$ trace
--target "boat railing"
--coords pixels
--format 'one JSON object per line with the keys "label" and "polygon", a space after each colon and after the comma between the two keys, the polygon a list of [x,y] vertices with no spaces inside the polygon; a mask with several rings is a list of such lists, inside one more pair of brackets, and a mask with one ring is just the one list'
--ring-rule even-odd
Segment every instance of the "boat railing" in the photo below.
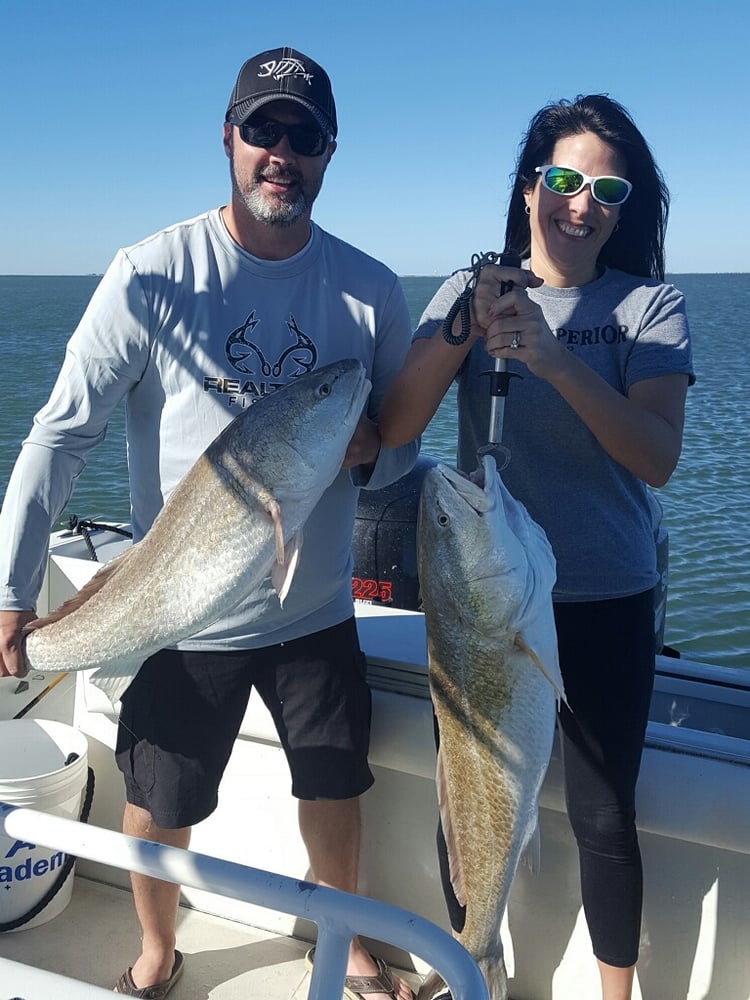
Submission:
{"label": "boat railing", "polygon": [[[343,993],[349,944],[355,935],[361,935],[405,949],[435,968],[445,980],[455,1000],[489,1000],[486,983],[472,957],[450,934],[424,918],[393,905],[199,853],[160,844],[36,810],[0,803],[0,834],[57,850],[82,858],[175,883],[206,890],[313,921],[319,931],[307,1000],[328,1000]],[[47,1000],[51,992],[40,984],[40,971],[15,963],[3,963],[3,989],[10,988],[26,1000]],[[66,997],[91,997],[93,992],[81,983],[81,993],[67,992]]]}

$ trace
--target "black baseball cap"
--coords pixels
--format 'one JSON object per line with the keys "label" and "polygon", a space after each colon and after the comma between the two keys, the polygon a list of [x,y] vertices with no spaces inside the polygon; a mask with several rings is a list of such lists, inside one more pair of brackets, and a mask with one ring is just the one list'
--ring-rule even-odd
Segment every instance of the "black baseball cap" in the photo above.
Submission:
{"label": "black baseball cap", "polygon": [[323,68],[309,57],[291,47],[281,47],[263,52],[247,60],[240,69],[227,109],[225,120],[241,126],[258,108],[276,100],[288,100],[300,104],[310,112],[324,131],[335,137],[337,133],[336,110],[330,80]]}

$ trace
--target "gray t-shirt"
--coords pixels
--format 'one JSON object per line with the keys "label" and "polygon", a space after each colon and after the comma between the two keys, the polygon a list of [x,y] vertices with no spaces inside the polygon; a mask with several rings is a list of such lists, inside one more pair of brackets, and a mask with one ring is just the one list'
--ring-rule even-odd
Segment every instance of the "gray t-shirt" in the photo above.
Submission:
{"label": "gray t-shirt", "polygon": [[[646,485],[608,455],[582,421],[549,383],[533,375],[523,364],[509,360],[507,368],[523,377],[512,379],[504,410],[503,443],[511,452],[511,461],[501,476],[513,495],[525,505],[533,518],[546,530],[557,561],[556,601],[587,601],[625,596],[645,591],[657,582],[654,528]],[[541,305],[546,321],[558,340],[624,395],[638,381],[672,373],[684,373],[694,380],[684,297],[673,286],[608,269],[595,281],[578,288],[540,287],[529,292],[530,298]],[[489,379],[483,374],[492,370],[495,364],[480,342],[474,346],[458,375],[458,466],[467,473],[477,466],[477,449],[488,441],[490,414]],[[466,271],[458,271],[442,285],[423,314],[414,338],[432,336],[469,278]]]}
{"label": "gray t-shirt", "polygon": [[[362,360],[372,385],[366,411],[375,420],[388,384],[402,365],[411,340],[408,310],[398,277],[384,265],[313,225],[310,241],[299,253],[283,261],[260,260],[240,249],[230,237],[218,209],[168,228],[116,254],[69,343],[62,369],[49,401],[38,414],[11,476],[0,520],[0,609],[19,610],[33,607],[42,581],[50,528],[66,503],[89,449],[102,441],[114,406],[125,400],[132,521],[135,541],[145,534],[169,494],[209,443],[242,409],[306,371],[346,357]],[[229,616],[180,646],[190,649],[209,647],[252,648],[289,640],[339,623],[353,614],[351,541],[360,485],[377,490],[409,471],[417,455],[416,442],[399,449],[382,448],[369,480],[362,482],[362,470],[342,470],[307,521],[300,563],[282,610],[269,582],[261,594],[235,608]]]}

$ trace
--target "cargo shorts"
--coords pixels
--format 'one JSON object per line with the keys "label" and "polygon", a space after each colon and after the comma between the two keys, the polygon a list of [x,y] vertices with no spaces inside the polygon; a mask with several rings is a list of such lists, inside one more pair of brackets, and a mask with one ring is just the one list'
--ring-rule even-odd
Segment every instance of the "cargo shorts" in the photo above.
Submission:
{"label": "cargo shorts", "polygon": [[123,696],[116,745],[116,760],[125,780],[127,802],[148,811],[158,826],[169,829],[193,826],[216,809],[219,784],[228,762],[254,686],[272,715],[291,772],[293,796],[309,800],[336,800],[357,797],[374,782],[368,763],[372,697],[366,679],[366,662],[359,645],[354,617],[340,624],[301,638],[260,649],[215,651],[162,650],[148,658]]}

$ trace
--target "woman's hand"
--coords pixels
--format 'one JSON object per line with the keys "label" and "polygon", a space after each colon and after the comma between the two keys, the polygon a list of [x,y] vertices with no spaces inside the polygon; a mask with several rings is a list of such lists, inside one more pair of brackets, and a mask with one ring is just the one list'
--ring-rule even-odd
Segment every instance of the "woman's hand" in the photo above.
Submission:
{"label": "woman's hand", "polygon": [[[544,282],[528,270],[486,265],[482,270],[473,297],[473,308],[476,324],[484,330],[485,348],[492,357],[522,362],[539,378],[548,378],[565,364],[567,353],[547,325],[540,306],[529,299],[526,289],[538,287]],[[511,291],[503,292],[502,285],[512,281]]]}
{"label": "woman's hand", "polygon": [[512,292],[503,293],[503,286],[512,283],[514,289],[536,288],[543,284],[543,280],[527,269],[513,268],[488,263],[481,269],[472,298],[472,318],[481,327],[486,330],[498,314],[499,302]]}

